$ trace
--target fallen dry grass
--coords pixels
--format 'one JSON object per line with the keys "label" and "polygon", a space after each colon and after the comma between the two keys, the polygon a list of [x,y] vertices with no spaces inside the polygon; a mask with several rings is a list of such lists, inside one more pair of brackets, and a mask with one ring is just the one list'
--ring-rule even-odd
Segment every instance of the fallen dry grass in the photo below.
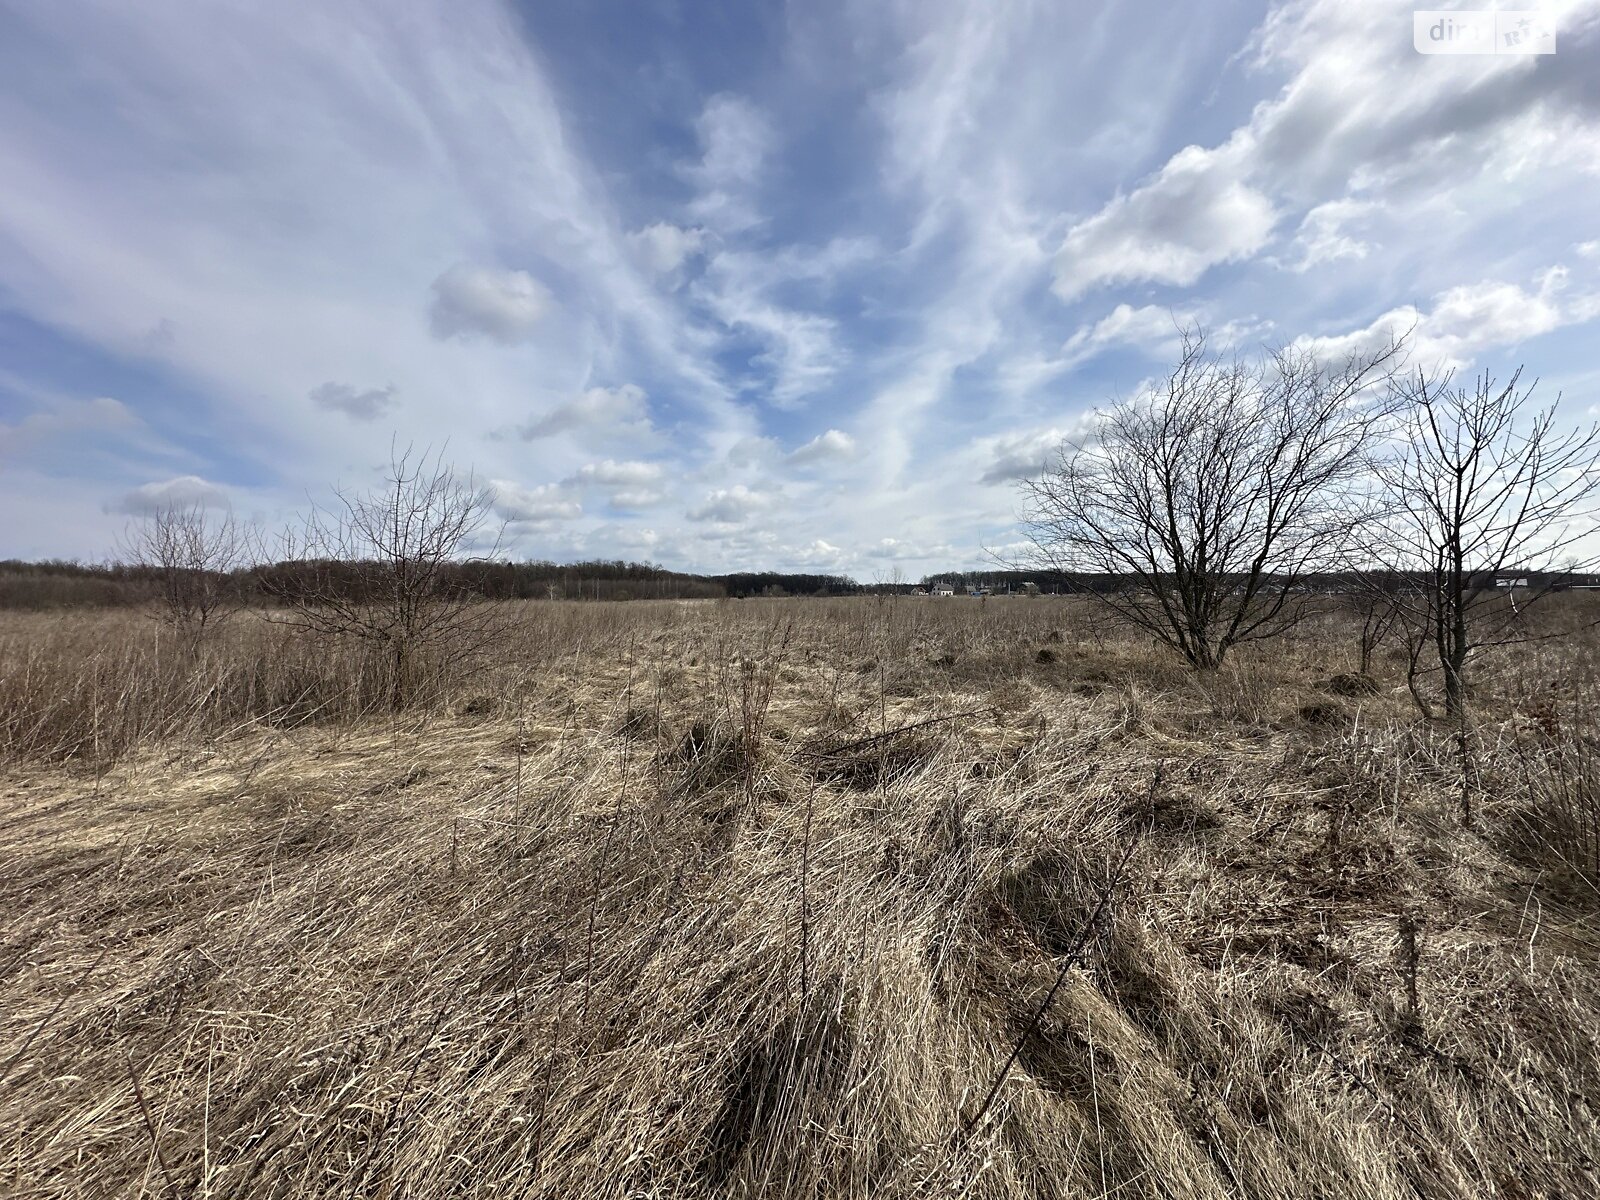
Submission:
{"label": "fallen dry grass", "polygon": [[[1600,1133],[1599,891],[1585,849],[1594,782],[1588,648],[1546,649],[1554,692],[1505,672],[1484,701],[1484,812],[1477,830],[1458,827],[1452,739],[1414,718],[1397,675],[1368,697],[1326,687],[1355,649],[1331,623],[1202,684],[1069,603],[1023,602],[530,605],[514,639],[419,710],[383,715],[355,703],[296,721],[231,700],[227,714],[142,722],[105,745],[13,744],[0,789],[0,1189],[13,1196],[795,1196],[1550,1197],[1594,1194]],[[131,625],[118,643],[67,616],[51,636],[133,661],[149,650]],[[181,676],[246,670],[252,630]],[[33,678],[68,678],[70,656],[40,659],[33,628]]]}

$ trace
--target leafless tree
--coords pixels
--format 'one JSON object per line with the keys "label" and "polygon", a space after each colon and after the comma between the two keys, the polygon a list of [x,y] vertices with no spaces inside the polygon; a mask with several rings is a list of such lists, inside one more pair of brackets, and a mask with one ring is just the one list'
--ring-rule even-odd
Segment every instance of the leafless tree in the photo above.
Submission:
{"label": "leafless tree", "polygon": [[1172,648],[1196,669],[1215,669],[1235,645],[1281,633],[1305,615],[1307,577],[1342,565],[1371,500],[1369,457],[1380,439],[1389,380],[1404,350],[1400,341],[1329,364],[1305,348],[1290,346],[1248,356],[1212,352],[1202,331],[1184,330],[1178,364],[1142,396],[1102,411],[1093,440],[1064,443],[1052,468],[1025,484],[1024,528],[1032,549],[1022,560],[1032,567],[1121,577],[1127,587],[1095,593],[1123,617]]}
{"label": "leafless tree", "polygon": [[249,563],[251,540],[231,512],[215,513],[200,504],[185,506],[165,506],[149,514],[123,538],[121,551],[135,564],[154,571],[159,589],[159,616],[176,630],[187,646],[196,647],[205,636],[243,606],[246,594],[234,573]]}
{"label": "leafless tree", "polygon": [[[493,491],[457,474],[440,456],[394,450],[382,484],[368,492],[337,491],[332,506],[317,506],[283,539],[288,569],[267,575],[266,587],[284,606],[278,620],[317,634],[358,638],[376,647],[390,662],[392,705],[402,707],[414,693],[417,670],[425,663],[441,670],[481,651],[498,634],[504,605],[483,598],[462,571],[473,560],[462,558],[487,530],[493,507]],[[476,559],[493,558],[501,543],[497,534],[489,551]]]}
{"label": "leafless tree", "polygon": [[1402,626],[1402,588],[1405,580],[1392,568],[1359,570],[1355,574],[1354,586],[1347,597],[1351,612],[1360,622],[1358,671],[1364,676],[1371,675],[1373,658],[1378,648]]}
{"label": "leafless tree", "polygon": [[[1392,499],[1390,516],[1381,525],[1381,552],[1418,582],[1399,594],[1416,647],[1430,646],[1442,676],[1446,715],[1465,720],[1468,699],[1468,672],[1474,656],[1485,647],[1527,641],[1536,635],[1525,621],[1529,607],[1562,585],[1566,575],[1592,564],[1594,548],[1581,546],[1580,539],[1594,533],[1595,493],[1600,486],[1600,427],[1564,428],[1557,421],[1558,401],[1541,410],[1530,405],[1535,385],[1521,386],[1521,368],[1503,386],[1485,372],[1468,387],[1455,384],[1452,373],[1418,370],[1395,381],[1403,405],[1398,452],[1383,461],[1379,473]],[[1426,714],[1427,704],[1413,688]]]}

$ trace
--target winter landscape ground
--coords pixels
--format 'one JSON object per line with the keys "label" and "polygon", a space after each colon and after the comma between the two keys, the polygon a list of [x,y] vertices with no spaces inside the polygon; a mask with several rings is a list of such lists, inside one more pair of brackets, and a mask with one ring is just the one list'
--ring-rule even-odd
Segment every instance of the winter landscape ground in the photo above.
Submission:
{"label": "winter landscape ground", "polygon": [[1404,651],[1386,645],[1357,673],[1358,620],[1336,602],[1289,634],[1198,675],[1081,597],[520,603],[488,654],[428,680],[397,713],[378,666],[244,613],[196,651],[138,612],[5,613],[0,624],[0,1191],[19,1197],[777,1196],[1566,1197],[1592,1194],[1600,1135],[1600,764],[1592,740],[1600,641],[1590,634],[1485,656],[1475,676],[1473,770],[1463,771],[1456,724],[1423,720],[1406,690]]}

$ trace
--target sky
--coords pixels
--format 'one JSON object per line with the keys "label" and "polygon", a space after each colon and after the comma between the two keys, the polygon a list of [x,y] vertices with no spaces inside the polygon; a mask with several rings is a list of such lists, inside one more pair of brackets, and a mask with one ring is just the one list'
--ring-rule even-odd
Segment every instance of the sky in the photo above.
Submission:
{"label": "sky", "polygon": [[1332,352],[1409,330],[1414,361],[1502,373],[1521,361],[1574,422],[1600,412],[1600,0],[1545,5],[1558,30],[1554,55],[1418,55],[1410,7],[1364,0],[1204,4],[983,0],[450,0],[140,0],[0,0],[0,557],[105,559],[132,523],[164,504],[206,503],[273,529],[336,487],[371,486],[394,446],[430,449],[492,489],[511,557],[636,559],[703,572],[762,569],[844,572],[863,580],[987,564],[1017,541],[1018,484],[1103,406],[1159,374],[1184,323],[1241,346],[1303,342]]}

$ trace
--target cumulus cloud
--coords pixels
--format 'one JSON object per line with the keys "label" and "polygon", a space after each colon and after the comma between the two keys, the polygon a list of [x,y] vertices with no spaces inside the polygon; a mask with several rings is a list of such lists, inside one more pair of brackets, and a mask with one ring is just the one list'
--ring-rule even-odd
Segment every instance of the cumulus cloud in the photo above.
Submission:
{"label": "cumulus cloud", "polygon": [[1304,212],[1297,235],[1297,269],[1365,255],[1368,246],[1344,227],[1371,206],[1394,211],[1394,201],[1408,195],[1436,199],[1442,178],[1460,190],[1489,177],[1502,183],[1476,208],[1488,210],[1498,196],[1515,197],[1503,181],[1560,162],[1590,173],[1600,167],[1600,146],[1593,132],[1600,99],[1585,59],[1597,36],[1592,4],[1573,5],[1565,54],[1538,61],[1517,56],[1464,56],[1420,64],[1406,37],[1374,34],[1405,16],[1383,0],[1307,0],[1274,8],[1252,41],[1254,66],[1289,74],[1279,95],[1255,105],[1248,120],[1215,147],[1188,146],[1173,156],[1151,179],[1068,229],[1056,257],[1054,289],[1070,301],[1103,284],[1144,281],[1189,287],[1211,267],[1250,258],[1268,244],[1281,213]]}
{"label": "cumulus cloud", "polygon": [[493,510],[501,519],[516,525],[539,525],[572,519],[582,515],[582,507],[577,501],[565,493],[559,485],[547,484],[529,487],[505,480],[492,480],[489,485],[493,495]]}
{"label": "cumulus cloud", "polygon": [[945,560],[955,554],[954,548],[947,543],[925,544],[886,536],[867,548],[865,556],[874,559],[894,561],[917,560]]}
{"label": "cumulus cloud", "polygon": [[730,446],[726,454],[728,464],[737,468],[747,468],[761,465],[776,458],[780,452],[780,447],[774,439],[762,436],[751,435],[739,439]]}
{"label": "cumulus cloud", "polygon": [[797,466],[844,460],[854,457],[856,450],[855,440],[847,434],[836,429],[830,429],[785,456],[788,462]]}
{"label": "cumulus cloud", "polygon": [[1062,443],[1073,435],[1073,431],[1052,427],[1040,431],[991,439],[986,447],[988,463],[978,482],[985,484],[998,484],[1036,476],[1042,473],[1054,458]]}
{"label": "cumulus cloud", "polygon": [[553,308],[549,291],[525,271],[461,264],[454,265],[433,282],[429,322],[435,338],[468,340],[481,337],[507,346],[527,341],[533,336],[540,321]]}
{"label": "cumulus cloud", "polygon": [[714,490],[708,493],[703,504],[685,514],[689,520],[697,522],[710,522],[729,525],[741,524],[754,516],[771,508],[776,498],[770,493],[753,490],[742,483],[729,488]]}
{"label": "cumulus cloud", "polygon": [[641,388],[630,384],[613,388],[595,387],[517,428],[517,435],[527,442],[566,433],[603,440],[642,439],[653,435],[646,394]]}
{"label": "cumulus cloud", "polygon": [[832,569],[841,569],[848,563],[848,557],[842,548],[818,537],[810,542],[789,551],[788,558],[793,563],[806,566],[817,566]]}
{"label": "cumulus cloud", "polygon": [[704,230],[697,228],[685,228],[666,222],[656,222],[628,235],[629,241],[644,264],[656,275],[670,275],[676,272],[691,258],[701,252],[705,239]]}
{"label": "cumulus cloud", "polygon": [[350,385],[330,381],[319,385],[308,394],[314,405],[328,410],[339,412],[358,420],[367,421],[375,420],[392,410],[397,403],[395,399],[396,388],[392,385],[380,388],[358,389]]}
{"label": "cumulus cloud", "polygon": [[195,475],[186,475],[163,481],[150,482],[139,486],[124,494],[109,510],[140,516],[149,516],[159,512],[177,509],[206,508],[226,508],[230,506],[225,491],[219,486]]}
{"label": "cumulus cloud", "polygon": [[1249,257],[1266,244],[1277,218],[1269,198],[1238,179],[1235,155],[1191,146],[1176,154],[1149,183],[1111,202],[1097,214],[1071,227],[1056,255],[1054,291],[1064,300],[1072,300],[1104,284],[1143,280],[1188,286],[1212,266]]}
{"label": "cumulus cloud", "polygon": [[662,478],[663,468],[657,464],[640,461],[616,461],[608,459],[601,462],[585,464],[565,481],[570,485],[630,486],[654,484]]}
{"label": "cumulus cloud", "polygon": [[608,500],[613,508],[621,510],[640,510],[656,506],[666,499],[665,492],[658,487],[664,476],[664,470],[660,465],[641,461],[606,461],[586,464],[564,481],[565,485],[576,487],[596,487],[609,489]]}
{"label": "cumulus cloud", "polygon": [[1336,335],[1298,338],[1295,343],[1329,359],[1374,350],[1396,337],[1408,335],[1411,361],[1426,367],[1464,367],[1481,351],[1515,344],[1568,325],[1583,323],[1600,316],[1600,293],[1567,294],[1567,271],[1557,266],[1541,274],[1532,293],[1516,283],[1488,281],[1451,288],[1437,295],[1426,312],[1410,304],[1390,309],[1363,328]]}
{"label": "cumulus cloud", "polygon": [[664,491],[645,488],[623,488],[610,493],[609,502],[615,510],[638,511],[655,507],[666,502],[668,496]]}

